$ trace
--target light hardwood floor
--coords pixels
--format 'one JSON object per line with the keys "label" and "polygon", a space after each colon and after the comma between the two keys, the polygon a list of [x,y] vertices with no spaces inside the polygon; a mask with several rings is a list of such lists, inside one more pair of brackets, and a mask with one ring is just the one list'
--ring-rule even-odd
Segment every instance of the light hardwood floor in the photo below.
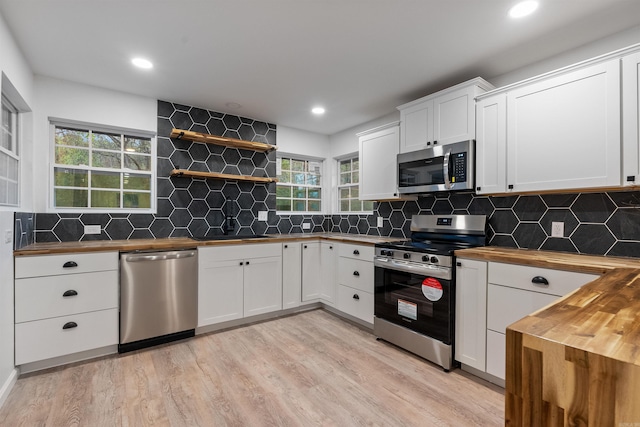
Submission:
{"label": "light hardwood floor", "polygon": [[504,397],[501,389],[474,379],[458,370],[446,373],[436,366],[386,343],[377,341],[374,336],[322,310],[308,312],[122,355],[116,355],[24,376],[19,379],[0,411],[0,426],[252,426],[484,426],[503,425]]}

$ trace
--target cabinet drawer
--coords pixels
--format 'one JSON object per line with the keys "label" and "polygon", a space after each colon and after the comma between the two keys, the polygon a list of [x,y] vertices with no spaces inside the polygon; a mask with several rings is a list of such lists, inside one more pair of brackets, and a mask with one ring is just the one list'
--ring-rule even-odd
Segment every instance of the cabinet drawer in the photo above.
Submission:
{"label": "cabinet drawer", "polygon": [[362,290],[368,292],[374,292],[374,269],[373,262],[340,257],[338,261],[338,282],[339,284]]}
{"label": "cabinet drawer", "polygon": [[374,309],[374,298],[372,293],[367,292],[342,285],[338,285],[338,310],[367,322],[373,323]]}
{"label": "cabinet drawer", "polygon": [[[490,262],[488,272],[488,282],[494,284],[559,296],[563,296],[587,283],[592,281],[599,277],[598,275],[589,274],[518,265]],[[544,285],[532,283],[532,279],[538,276],[543,277],[548,281],[548,285]]]}
{"label": "cabinet drawer", "polygon": [[[16,365],[33,362],[116,344],[118,343],[118,309],[111,309],[99,311],[17,324],[15,328],[15,355]],[[63,329],[63,325],[73,321],[78,327]]]}
{"label": "cabinet drawer", "polygon": [[74,253],[54,255],[31,256],[15,257],[15,278],[20,278],[71,274],[92,272],[114,270],[118,270],[118,252],[102,252],[98,253]]}
{"label": "cabinet drawer", "polygon": [[339,244],[339,257],[345,257],[355,259],[367,260],[372,262],[374,257],[374,246],[369,246],[352,244],[344,243]]}
{"label": "cabinet drawer", "polygon": [[486,360],[487,372],[488,373],[504,380],[505,379],[506,361],[506,335],[489,330],[487,333],[487,356]]}
{"label": "cabinet drawer", "polygon": [[[91,273],[19,279],[15,280],[15,321],[18,323],[112,308],[118,308],[118,271],[105,271]],[[76,295],[64,296],[65,292]]]}
{"label": "cabinet drawer", "polygon": [[282,255],[282,243],[266,243],[264,244],[243,244],[205,247],[198,247],[199,264],[205,266],[209,263],[214,263],[218,261],[229,260],[241,260],[253,258],[273,257]]}
{"label": "cabinet drawer", "polygon": [[506,327],[539,309],[554,302],[559,298],[558,296],[529,291],[491,284],[488,285],[487,324],[487,328],[503,334],[506,333]]}

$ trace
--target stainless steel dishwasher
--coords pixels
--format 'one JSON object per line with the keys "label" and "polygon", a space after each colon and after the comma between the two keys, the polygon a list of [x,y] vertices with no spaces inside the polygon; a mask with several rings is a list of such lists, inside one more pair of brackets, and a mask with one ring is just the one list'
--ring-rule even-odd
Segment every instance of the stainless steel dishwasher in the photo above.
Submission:
{"label": "stainless steel dishwasher", "polygon": [[175,251],[122,253],[120,257],[120,343],[118,349],[121,353],[193,336],[197,325],[198,290],[197,269],[197,250],[173,250]]}

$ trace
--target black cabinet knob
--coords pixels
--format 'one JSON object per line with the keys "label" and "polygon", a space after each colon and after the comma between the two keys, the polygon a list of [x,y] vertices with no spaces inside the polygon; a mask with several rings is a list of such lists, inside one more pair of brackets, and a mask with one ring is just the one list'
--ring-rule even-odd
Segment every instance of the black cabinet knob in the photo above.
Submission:
{"label": "black cabinet knob", "polygon": [[239,265],[242,266],[245,264],[242,262],[240,262]]}
{"label": "black cabinet knob", "polygon": [[71,268],[78,267],[78,264],[76,262],[72,261],[68,261],[63,264],[63,268]]}
{"label": "black cabinet knob", "polygon": [[251,263],[248,261],[247,260],[246,265],[249,265]]}
{"label": "black cabinet knob", "polygon": [[287,247],[288,249],[288,245],[284,245],[285,250]]}
{"label": "black cabinet knob", "polygon": [[436,141],[435,139],[433,142],[434,145],[437,145],[438,143],[437,139]]}
{"label": "black cabinet knob", "polygon": [[359,296],[358,294],[354,294],[353,297],[353,299],[358,300],[359,300]]}
{"label": "black cabinet knob", "polygon": [[76,322],[68,322],[66,323],[65,323],[62,329],[65,330],[65,329],[69,329],[76,328],[78,326]]}
{"label": "black cabinet knob", "polygon": [[431,144],[431,143],[429,140],[427,143],[427,146],[430,146]]}
{"label": "black cabinet knob", "polygon": [[304,245],[304,249],[307,249],[307,245]]}
{"label": "black cabinet knob", "polygon": [[460,262],[456,262],[456,266],[461,267],[462,265],[462,263]]}
{"label": "black cabinet knob", "polygon": [[358,251],[357,249],[353,251],[354,256],[355,255],[359,255],[360,254],[359,249]]}
{"label": "black cabinet knob", "polygon": [[511,184],[509,184],[508,187],[508,189],[512,189],[515,187]]}
{"label": "black cabinet knob", "polygon": [[359,277],[360,275],[361,274],[357,271],[355,271],[354,270],[353,275]]}
{"label": "black cabinet knob", "polygon": [[67,297],[76,296],[78,295],[78,292],[74,290],[68,290],[63,293],[63,297]]}
{"label": "black cabinet knob", "polygon": [[476,191],[481,191],[481,187],[476,187]]}

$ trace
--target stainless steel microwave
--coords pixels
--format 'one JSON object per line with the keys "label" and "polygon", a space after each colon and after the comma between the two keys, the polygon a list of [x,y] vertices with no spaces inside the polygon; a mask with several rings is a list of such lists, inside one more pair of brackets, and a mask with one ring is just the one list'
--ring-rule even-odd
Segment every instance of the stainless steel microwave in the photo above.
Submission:
{"label": "stainless steel microwave", "polygon": [[413,152],[397,154],[398,190],[400,194],[429,193],[443,191],[472,190],[474,186],[475,141],[469,140],[456,143],[438,146]]}

